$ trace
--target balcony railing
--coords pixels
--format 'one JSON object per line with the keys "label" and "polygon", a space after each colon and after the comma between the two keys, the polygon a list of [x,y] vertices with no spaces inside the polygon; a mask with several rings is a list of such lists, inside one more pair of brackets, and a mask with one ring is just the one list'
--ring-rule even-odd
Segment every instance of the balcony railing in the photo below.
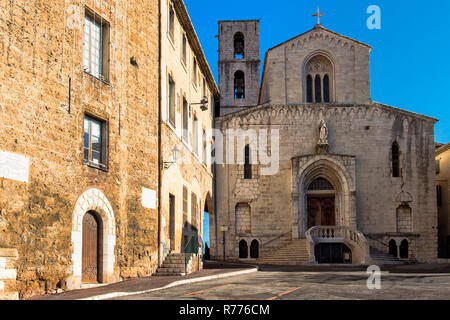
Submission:
{"label": "balcony railing", "polygon": [[363,234],[359,231],[351,229],[345,226],[315,226],[306,231],[306,237],[310,245],[310,262],[315,264],[315,245],[322,243],[344,243],[350,246],[358,263],[365,264],[370,260],[369,245],[367,240]]}

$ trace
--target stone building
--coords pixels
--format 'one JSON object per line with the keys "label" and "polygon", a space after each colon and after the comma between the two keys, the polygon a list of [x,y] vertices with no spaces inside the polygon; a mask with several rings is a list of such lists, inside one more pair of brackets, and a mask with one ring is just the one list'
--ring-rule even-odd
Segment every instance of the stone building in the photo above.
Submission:
{"label": "stone building", "polygon": [[17,248],[18,256],[15,266],[17,273],[16,289],[22,297],[61,290],[78,288],[91,283],[108,283],[131,277],[151,275],[158,265],[158,213],[156,205],[151,203],[143,206],[142,194],[158,190],[158,1],[134,1],[120,2],[108,0],[63,1],[15,1],[1,2],[0,19],[0,84],[0,166],[0,248]]}
{"label": "stone building", "polygon": [[[193,237],[198,241],[198,236],[203,234],[202,225],[205,211],[213,218],[213,169],[211,155],[212,134],[215,100],[219,98],[218,89],[183,1],[179,0],[163,0],[161,14],[161,48],[162,52],[161,59],[162,123],[161,129],[162,145],[162,159],[165,164],[162,172],[161,191],[161,217],[162,221],[161,242],[161,254],[163,258],[169,251],[180,253]],[[172,164],[174,150],[179,152],[177,162]]]}
{"label": "stone building", "polygon": [[438,221],[439,257],[445,259],[450,259],[450,143],[442,145],[436,148],[436,181],[437,185],[436,189],[437,193]]}
{"label": "stone building", "polygon": [[[269,50],[266,54],[257,107],[251,105],[234,110],[226,109],[216,121],[217,127],[223,133],[223,164],[217,164],[217,211],[216,232],[211,238],[211,254],[220,259],[294,264],[313,263],[384,263],[389,260],[434,261],[437,257],[437,215],[435,201],[434,125],[437,120],[432,118],[372,101],[370,94],[370,46],[327,29],[318,23],[314,28]],[[247,33],[254,22],[228,21],[219,23],[219,58],[239,49],[230,39],[233,33],[244,36],[243,42],[254,44],[258,39],[258,33]],[[237,106],[229,102],[240,98],[228,88],[236,84],[230,72],[239,61],[231,59],[227,62],[219,61],[221,104]],[[244,90],[255,85],[246,81]]]}
{"label": "stone building", "polygon": [[[183,1],[118,1],[107,0],[35,1],[14,0],[0,3],[0,271],[0,297],[28,297],[34,295],[84,287],[154,274],[169,251],[180,252],[182,248],[182,224],[187,221],[200,230],[189,228],[190,234],[200,235],[203,209],[213,210],[211,161],[201,146],[210,142],[214,101],[219,94]],[[183,115],[188,115],[187,139],[182,139]],[[181,162],[173,164],[172,153],[177,145]],[[190,216],[183,221],[184,204],[192,206],[186,211]],[[183,203],[183,185],[189,195]],[[173,91],[169,92],[170,80],[174,83]],[[186,103],[189,113],[181,113]],[[175,218],[173,224],[170,218],[171,209]],[[186,165],[188,158],[194,165]]]}

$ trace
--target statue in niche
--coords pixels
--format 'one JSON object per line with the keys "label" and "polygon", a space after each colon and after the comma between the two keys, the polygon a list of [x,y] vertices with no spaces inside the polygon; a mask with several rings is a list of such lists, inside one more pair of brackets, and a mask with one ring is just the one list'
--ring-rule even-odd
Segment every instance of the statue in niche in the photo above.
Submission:
{"label": "statue in niche", "polygon": [[319,128],[319,140],[317,144],[317,152],[320,153],[324,153],[328,152],[329,145],[328,140],[328,128],[324,120],[321,120]]}

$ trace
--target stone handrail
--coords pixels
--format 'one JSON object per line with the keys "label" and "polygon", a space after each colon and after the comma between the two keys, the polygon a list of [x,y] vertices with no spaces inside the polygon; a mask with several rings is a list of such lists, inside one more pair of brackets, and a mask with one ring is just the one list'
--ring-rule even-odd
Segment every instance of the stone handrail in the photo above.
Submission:
{"label": "stone handrail", "polygon": [[315,262],[314,250],[316,243],[337,242],[345,242],[349,243],[359,250],[359,257],[360,263],[364,264],[370,259],[369,246],[368,242],[366,238],[360,231],[351,229],[345,226],[315,226],[306,231],[306,237],[309,243],[310,255],[310,262]]}

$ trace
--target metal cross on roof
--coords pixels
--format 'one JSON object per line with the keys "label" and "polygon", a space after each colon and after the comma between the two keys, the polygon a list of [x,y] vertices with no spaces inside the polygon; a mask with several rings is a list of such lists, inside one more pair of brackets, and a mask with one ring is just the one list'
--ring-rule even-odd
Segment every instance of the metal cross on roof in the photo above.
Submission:
{"label": "metal cross on roof", "polygon": [[320,13],[320,10],[318,6],[317,11],[317,13],[316,13],[311,16],[316,16],[317,18],[317,25],[320,25],[320,17],[325,15],[322,13]]}

